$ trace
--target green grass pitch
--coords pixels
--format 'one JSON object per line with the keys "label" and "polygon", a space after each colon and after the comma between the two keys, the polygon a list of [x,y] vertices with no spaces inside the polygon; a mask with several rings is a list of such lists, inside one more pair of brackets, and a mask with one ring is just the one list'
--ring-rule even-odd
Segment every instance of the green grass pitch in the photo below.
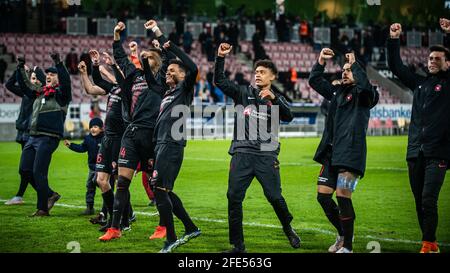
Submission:
{"label": "green grass pitch", "polygon": [[[49,176],[50,185],[63,196],[51,212],[51,217],[38,219],[27,217],[35,211],[36,193],[30,186],[24,196],[26,203],[20,206],[6,206],[0,203],[0,252],[69,252],[68,243],[74,241],[79,243],[81,252],[140,252],[153,253],[159,251],[163,244],[161,240],[151,241],[147,239],[158,222],[155,207],[147,207],[149,202],[141,183],[140,174],[134,179],[131,188],[131,199],[138,218],[131,231],[125,233],[121,239],[103,243],[96,240],[101,234],[97,231],[98,227],[89,223],[87,216],[79,216],[84,205],[85,183],[87,172],[87,155],[72,152],[61,143],[52,160]],[[270,205],[266,200],[259,184],[255,179],[248,191],[244,203],[244,230],[246,246],[249,252],[276,253],[280,252],[307,253],[324,253],[335,240],[334,232],[316,199],[316,182],[320,167],[312,159],[320,138],[283,139],[280,157],[283,194],[294,217],[293,225],[302,238],[302,247],[296,250],[291,248]],[[421,237],[415,213],[414,201],[409,186],[405,158],[407,137],[368,137],[367,172],[365,178],[360,181],[353,198],[356,212],[354,251],[367,253],[371,251],[370,245],[379,243],[381,252],[419,252]],[[229,248],[228,237],[226,192],[230,157],[227,153],[230,141],[189,141],[185,153],[185,159],[174,190],[182,199],[186,208],[203,232],[201,236],[174,251],[178,253],[199,252],[220,252]],[[19,184],[18,167],[20,156],[20,146],[15,143],[0,143],[0,199],[5,200],[12,197],[16,192]],[[442,252],[450,252],[450,179],[447,175],[439,200],[439,225],[437,233]],[[98,188],[96,198],[96,210],[101,207],[101,194]],[[179,235],[184,231],[181,223],[176,219],[176,230]]]}

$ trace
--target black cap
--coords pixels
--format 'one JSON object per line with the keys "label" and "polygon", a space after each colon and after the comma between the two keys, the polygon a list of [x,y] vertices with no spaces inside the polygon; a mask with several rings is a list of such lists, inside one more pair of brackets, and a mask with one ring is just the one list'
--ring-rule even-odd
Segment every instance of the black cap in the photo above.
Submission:
{"label": "black cap", "polygon": [[103,123],[102,119],[97,117],[98,118],[94,118],[90,120],[89,124],[89,128],[92,128],[94,126],[98,126],[99,128],[103,128]]}
{"label": "black cap", "polygon": [[50,67],[46,69],[45,72],[46,73],[53,73],[57,74],[58,72],[56,67]]}

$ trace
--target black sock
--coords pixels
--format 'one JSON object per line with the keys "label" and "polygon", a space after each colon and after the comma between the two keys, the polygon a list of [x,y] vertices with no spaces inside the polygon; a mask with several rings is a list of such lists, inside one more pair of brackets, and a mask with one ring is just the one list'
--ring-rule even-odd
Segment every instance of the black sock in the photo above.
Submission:
{"label": "black sock", "polygon": [[128,213],[130,219],[132,217],[134,213],[133,208],[131,204],[131,202],[129,202],[129,206]]}
{"label": "black sock", "polygon": [[94,204],[87,204],[87,209],[92,210],[94,209]]}
{"label": "black sock", "polygon": [[129,214],[130,208],[130,199],[128,199],[127,204],[124,208],[124,209],[122,214],[121,225],[126,227],[130,225],[129,218],[130,220],[130,212]]}
{"label": "black sock", "polygon": [[354,227],[355,214],[351,199],[349,198],[341,197],[337,197],[338,202],[340,211],[340,218],[344,235],[344,247],[348,249],[348,250],[352,250],[352,243],[353,239]]}
{"label": "black sock", "polygon": [[156,189],[155,193],[155,197],[158,211],[161,219],[164,224],[165,224],[166,230],[167,241],[171,243],[176,241],[177,237],[175,231],[173,217],[172,212],[173,214],[173,208],[171,200],[168,193],[162,190],[158,189]]}
{"label": "black sock", "polygon": [[344,236],[340,218],[339,217],[339,209],[337,205],[333,199],[332,198],[333,194],[330,194],[318,193],[317,198],[318,201],[322,207],[328,219],[336,229],[339,235],[340,236]]}
{"label": "black sock", "polygon": [[114,194],[112,190],[110,188],[110,190],[102,194],[104,206],[106,210],[104,213],[109,219],[112,219],[113,215],[114,196]]}
{"label": "black sock", "polygon": [[129,196],[129,188],[131,181],[123,176],[119,176],[116,193],[114,199],[113,214],[112,223],[111,227],[114,228],[119,229],[122,216],[123,212],[125,208],[128,204]]}
{"label": "black sock", "polygon": [[198,230],[197,226],[195,225],[185,209],[180,198],[174,193],[173,192],[169,192],[169,196],[171,200],[173,207],[173,214],[182,221],[183,224],[185,228],[185,232],[188,233]]}

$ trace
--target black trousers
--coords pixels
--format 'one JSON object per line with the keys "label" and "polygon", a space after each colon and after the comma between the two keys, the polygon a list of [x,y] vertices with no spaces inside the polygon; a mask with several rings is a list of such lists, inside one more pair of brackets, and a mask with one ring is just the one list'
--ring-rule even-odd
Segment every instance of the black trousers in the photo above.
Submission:
{"label": "black trousers", "polygon": [[422,240],[432,242],[436,241],[436,233],[438,222],[438,199],[441,188],[443,184],[447,168],[448,162],[444,160],[429,158],[424,157],[423,153],[421,151],[418,158],[408,160],[409,177],[411,189],[414,195],[418,220],[423,235]]}
{"label": "black trousers", "polygon": [[96,174],[95,170],[93,170],[89,169],[88,176],[86,182],[86,193],[85,197],[86,199],[86,203],[87,207],[93,207],[95,198],[97,184],[96,179]]}
{"label": "black trousers", "polygon": [[53,195],[53,190],[50,189],[48,182],[48,172],[53,152],[56,150],[59,144],[59,139],[55,137],[45,136],[31,136],[24,148],[22,152],[20,166],[20,172],[22,176],[29,176],[34,182],[37,193],[38,200],[37,201],[37,209],[41,210],[48,211],[48,198]]}
{"label": "black trousers", "polygon": [[279,163],[278,159],[272,156],[267,156],[244,153],[237,153],[232,156],[230,167],[227,196],[228,200],[229,239],[231,244],[236,245],[243,244],[244,240],[242,222],[243,218],[242,205],[246,192],[252,181],[256,177],[263,189],[265,196],[274,208],[275,212],[283,227],[288,227],[293,218],[288,209],[286,202],[282,195],[281,183],[279,169]]}

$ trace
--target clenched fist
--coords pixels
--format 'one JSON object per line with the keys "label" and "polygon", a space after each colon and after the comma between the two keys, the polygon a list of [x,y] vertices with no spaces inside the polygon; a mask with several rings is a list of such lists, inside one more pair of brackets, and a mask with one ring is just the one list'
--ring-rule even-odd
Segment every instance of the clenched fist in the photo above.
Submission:
{"label": "clenched fist", "polygon": [[224,57],[230,53],[232,49],[232,46],[230,44],[226,43],[222,43],[219,45],[218,52],[218,56],[220,57]]}
{"label": "clenched fist", "polygon": [[123,31],[126,27],[126,25],[122,22],[117,22],[119,23],[115,26],[114,31],[114,32],[119,33]]}
{"label": "clenched fist", "polygon": [[155,27],[157,27],[157,22],[154,20],[151,20],[147,21],[144,25],[144,26],[147,30],[151,30]]}
{"label": "clenched fist", "polygon": [[86,65],[84,61],[81,61],[78,65],[78,69],[80,73],[85,74],[87,73],[87,69]]}
{"label": "clenched fist", "polygon": [[334,57],[335,55],[335,53],[329,48],[323,48],[320,53],[319,58],[319,63],[322,65],[324,65],[326,61]]}
{"label": "clenched fist", "polygon": [[402,32],[402,28],[401,24],[397,23],[395,23],[391,25],[390,30],[390,37],[393,39],[398,39],[400,36]]}
{"label": "clenched fist", "polygon": [[98,51],[96,50],[90,50],[89,53],[90,56],[93,64],[95,65],[99,65],[100,61],[100,55]]}
{"label": "clenched fist", "polygon": [[440,25],[442,30],[446,33],[450,33],[450,20],[445,18],[440,18]]}
{"label": "clenched fist", "polygon": [[61,62],[59,53],[55,52],[53,53],[51,53],[50,56],[56,65],[57,64]]}
{"label": "clenched fist", "polygon": [[152,42],[153,47],[156,49],[161,50],[161,47],[159,41],[157,39],[153,39]]}
{"label": "clenched fist", "polygon": [[347,62],[351,65],[353,65],[354,64],[356,60],[355,55],[354,53],[348,53],[346,54],[345,54]]}

